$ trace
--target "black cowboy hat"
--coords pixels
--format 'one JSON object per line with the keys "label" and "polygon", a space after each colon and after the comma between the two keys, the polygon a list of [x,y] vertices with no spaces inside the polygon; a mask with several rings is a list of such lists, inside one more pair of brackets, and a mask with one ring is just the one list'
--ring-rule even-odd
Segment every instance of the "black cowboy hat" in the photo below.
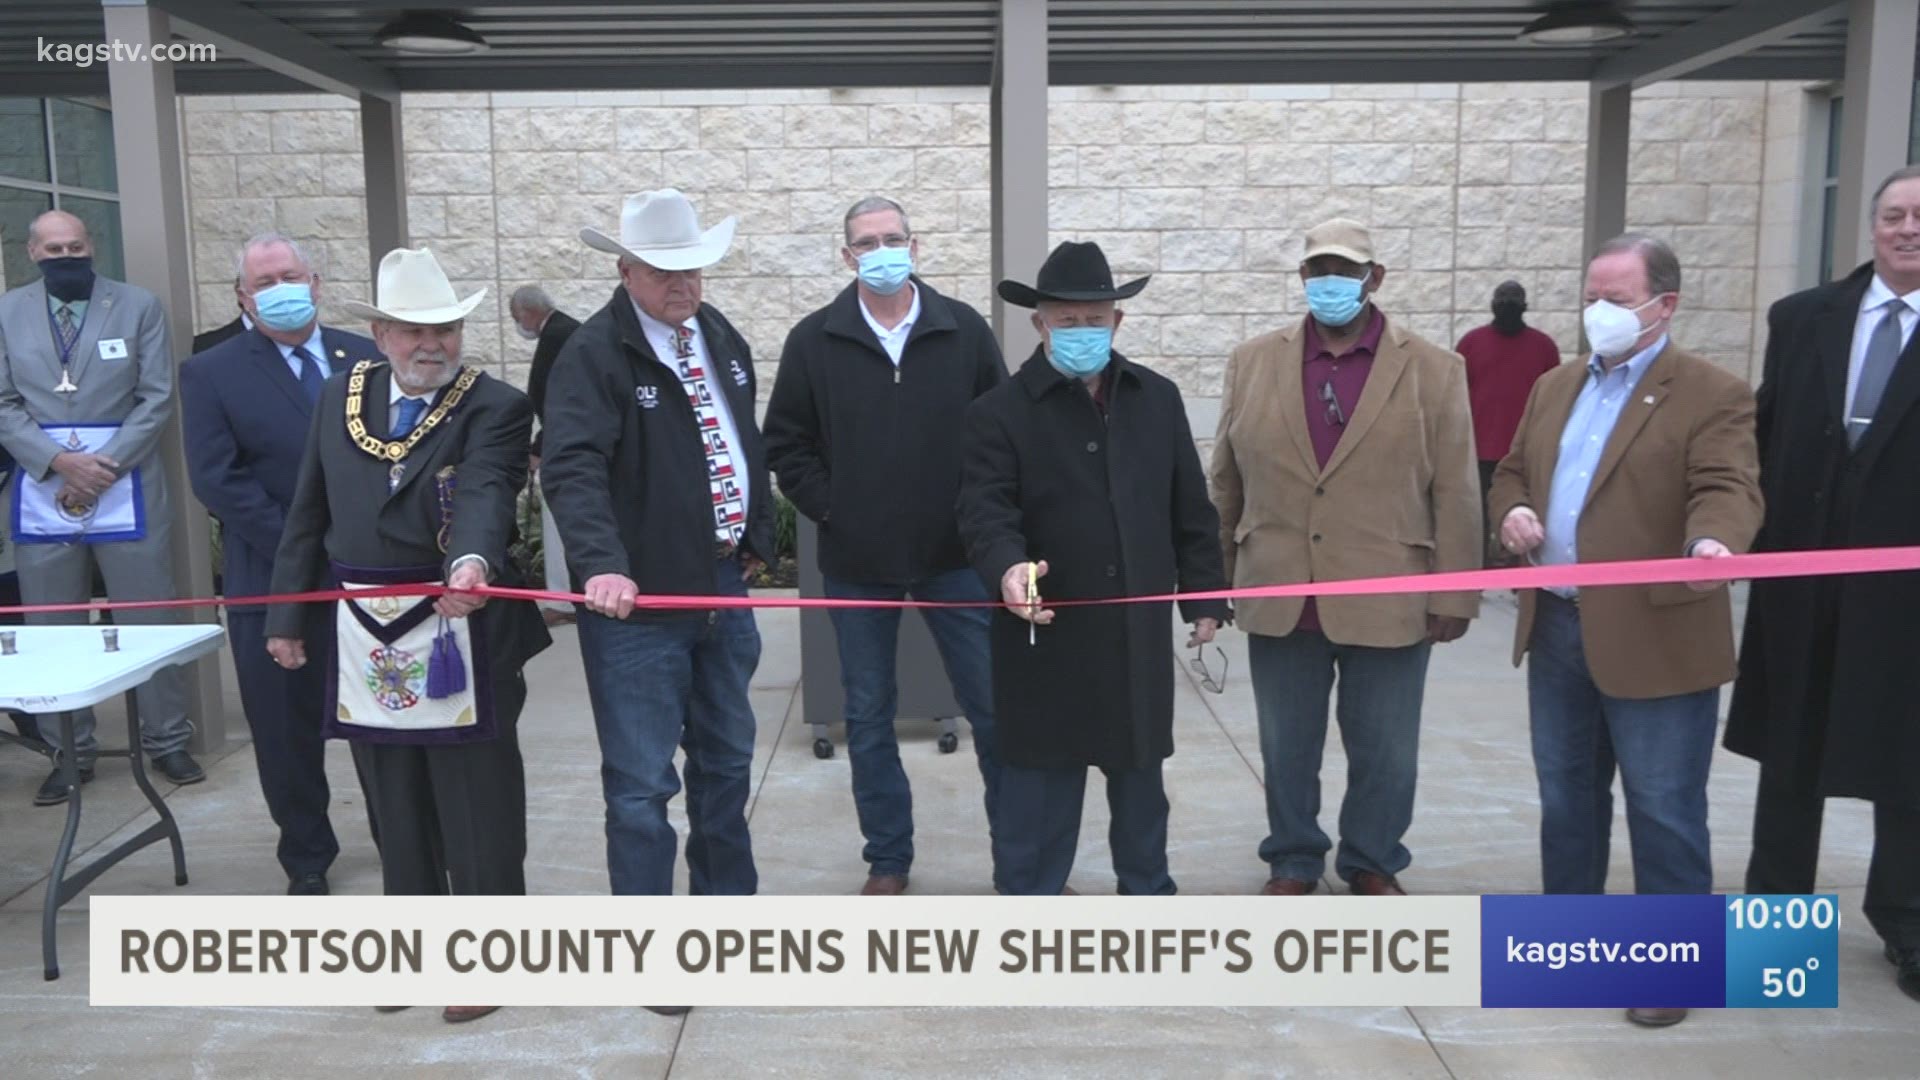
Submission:
{"label": "black cowboy hat", "polygon": [[1105,301],[1126,299],[1139,293],[1150,280],[1150,274],[1115,288],[1107,259],[1097,243],[1066,241],[1057,246],[1040,267],[1034,287],[1011,280],[1001,280],[997,287],[998,295],[1007,302],[1022,307],[1033,308],[1043,301]]}

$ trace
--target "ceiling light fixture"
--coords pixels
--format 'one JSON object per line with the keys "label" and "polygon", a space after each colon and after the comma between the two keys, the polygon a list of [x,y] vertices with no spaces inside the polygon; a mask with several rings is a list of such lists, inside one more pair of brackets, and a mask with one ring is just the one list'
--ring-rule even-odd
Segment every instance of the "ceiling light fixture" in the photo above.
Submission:
{"label": "ceiling light fixture", "polygon": [[486,51],[489,47],[484,38],[472,29],[446,16],[428,12],[408,12],[381,28],[376,35],[376,42],[401,53],[440,56],[470,55]]}
{"label": "ceiling light fixture", "polygon": [[1626,37],[1635,33],[1635,25],[1613,3],[1577,3],[1557,7],[1530,23],[1518,33],[1520,38],[1539,45],[1584,45]]}

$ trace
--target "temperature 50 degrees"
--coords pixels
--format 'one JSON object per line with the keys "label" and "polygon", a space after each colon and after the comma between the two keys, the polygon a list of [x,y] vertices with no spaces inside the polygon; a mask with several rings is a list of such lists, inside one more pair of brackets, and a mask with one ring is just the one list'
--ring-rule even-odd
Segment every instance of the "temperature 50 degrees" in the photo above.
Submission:
{"label": "temperature 50 degrees", "polygon": [[1820,967],[1818,958],[1809,957],[1801,966],[1785,968],[1771,967],[1762,970],[1763,994],[1770,999],[1784,996],[1797,999],[1806,996],[1808,975]]}

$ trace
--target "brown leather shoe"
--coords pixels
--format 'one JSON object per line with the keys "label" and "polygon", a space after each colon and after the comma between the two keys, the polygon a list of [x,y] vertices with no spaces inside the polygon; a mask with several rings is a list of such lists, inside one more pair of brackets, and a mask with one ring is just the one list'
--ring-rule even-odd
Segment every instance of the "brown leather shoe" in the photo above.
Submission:
{"label": "brown leather shoe", "polygon": [[1260,895],[1269,896],[1304,896],[1315,892],[1321,883],[1317,879],[1312,881],[1283,877],[1272,877],[1264,884],[1260,891]]}
{"label": "brown leather shoe", "polygon": [[450,1023],[460,1023],[469,1022],[485,1016],[497,1011],[501,1006],[448,1006],[443,1009],[443,1020]]}
{"label": "brown leather shoe", "polygon": [[673,1017],[680,1016],[690,1012],[691,1006],[649,1006],[642,1006],[648,1011],[662,1016]]}
{"label": "brown leather shoe", "polygon": [[1356,874],[1351,884],[1351,890],[1354,895],[1367,896],[1403,896],[1407,895],[1394,878],[1371,872],[1363,871]]}
{"label": "brown leather shoe", "polygon": [[870,875],[859,893],[863,896],[896,896],[904,893],[908,886],[908,877],[904,875]]}
{"label": "brown leather shoe", "polygon": [[1657,1028],[1672,1026],[1687,1018],[1689,1010],[1685,1008],[1629,1008],[1626,1014],[1629,1021],[1642,1027]]}

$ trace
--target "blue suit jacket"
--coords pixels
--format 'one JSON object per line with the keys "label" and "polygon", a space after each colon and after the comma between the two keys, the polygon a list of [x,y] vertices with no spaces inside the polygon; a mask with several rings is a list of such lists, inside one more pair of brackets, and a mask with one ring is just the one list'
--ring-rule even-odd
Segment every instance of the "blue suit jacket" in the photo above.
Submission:
{"label": "blue suit jacket", "polygon": [[[292,503],[314,408],[276,345],[261,333],[249,331],[237,335],[189,358],[180,369],[183,433],[189,476],[194,494],[222,524],[223,592],[231,597],[268,594],[287,507]],[[361,360],[381,360],[373,341],[363,336],[322,326],[322,341],[331,370],[339,376]]]}

